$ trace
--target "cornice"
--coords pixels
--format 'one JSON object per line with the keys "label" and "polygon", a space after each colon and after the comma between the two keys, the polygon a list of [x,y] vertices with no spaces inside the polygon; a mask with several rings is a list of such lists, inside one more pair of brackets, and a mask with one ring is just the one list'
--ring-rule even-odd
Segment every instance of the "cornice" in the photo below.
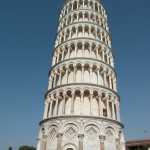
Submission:
{"label": "cornice", "polygon": [[[106,13],[107,14],[108,14],[107,11],[107,9],[106,9],[104,4],[98,0],[94,0],[97,2],[105,9]],[[65,6],[66,5],[73,0],[63,0],[65,1],[62,8],[62,10]]]}
{"label": "cornice", "polygon": [[108,118],[101,117],[95,116],[88,116],[84,115],[86,116],[80,115],[66,115],[62,116],[57,116],[49,118],[43,120],[39,123],[40,127],[41,125],[52,120],[56,120],[54,119],[58,120],[62,120],[67,119],[65,120],[72,119],[76,119],[74,120],[79,119],[85,120],[83,119],[88,119],[92,121],[92,120],[96,121],[94,120],[105,122],[107,121],[108,122],[114,123],[121,126],[123,129],[124,127],[124,125],[120,122],[119,121]]}
{"label": "cornice", "polygon": [[119,103],[120,101],[120,97],[118,93],[111,89],[104,86],[99,85],[90,83],[68,83],[70,84],[65,84],[57,86],[51,89],[46,92],[44,97],[46,101],[46,99],[47,95],[54,90],[65,87],[74,86],[79,86],[77,87],[83,86],[87,86],[87,87],[91,86],[100,88],[110,91],[116,95],[118,96]]}
{"label": "cornice", "polygon": [[98,24],[86,21],[80,21],[76,22],[69,24],[57,32],[56,38],[59,34],[59,33],[67,28],[77,24],[81,24],[88,25],[89,24],[94,25],[100,28],[101,28],[107,33],[111,40],[112,40],[110,33],[104,28]]}
{"label": "cornice", "polygon": [[55,67],[64,62],[70,61],[73,60],[91,60],[99,62],[111,68],[114,72],[117,78],[117,74],[115,70],[112,66],[108,64],[103,61],[97,59],[91,58],[79,57],[75,57],[77,58],[72,58],[61,61],[58,63],[57,63],[53,66],[51,68],[48,74],[49,77],[51,73],[51,72]]}
{"label": "cornice", "polygon": [[55,49],[59,49],[57,48],[68,42],[76,40],[92,40],[94,42],[95,41],[99,43],[104,45],[105,46],[112,52],[114,58],[114,53],[112,49],[113,48],[111,48],[103,42],[102,42],[99,40],[92,38],[82,37],[80,38],[72,38],[61,43],[57,46],[55,47],[52,53],[52,58],[54,54],[54,52],[57,50]]}
{"label": "cornice", "polygon": [[108,20],[102,15],[96,11],[95,11],[91,9],[85,9],[81,8],[83,9],[76,9],[71,11],[67,13],[60,19],[59,20],[59,21],[63,21],[61,20],[63,19],[69,14],[74,13],[72,12],[76,12],[87,11],[85,12],[89,11],[87,12],[92,12],[97,14],[101,16],[104,20],[108,22]]}

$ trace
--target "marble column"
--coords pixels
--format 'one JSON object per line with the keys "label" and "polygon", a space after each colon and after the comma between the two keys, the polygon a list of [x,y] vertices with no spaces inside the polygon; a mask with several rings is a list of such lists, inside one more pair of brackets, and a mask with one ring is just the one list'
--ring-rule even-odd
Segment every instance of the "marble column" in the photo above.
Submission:
{"label": "marble column", "polygon": [[53,80],[53,76],[51,76],[49,80],[49,89],[53,88],[52,87]]}
{"label": "marble column", "polygon": [[77,43],[75,43],[75,57],[77,57]]}
{"label": "marble column", "polygon": [[120,150],[120,139],[118,138],[115,139],[116,146],[116,150]]}
{"label": "marble column", "polygon": [[90,93],[90,115],[93,115],[93,93]]}
{"label": "marble column", "polygon": [[98,59],[98,46],[96,46],[96,59]]}
{"label": "marble column", "polygon": [[104,79],[104,86],[107,87],[107,83],[106,76],[106,70],[103,71]]}
{"label": "marble column", "polygon": [[57,142],[57,150],[62,150],[62,138],[63,134],[62,133],[58,133],[57,136],[58,141]]}
{"label": "marble column", "polygon": [[64,31],[64,41],[66,41],[66,39],[67,31]]}
{"label": "marble column", "polygon": [[79,13],[77,13],[77,21],[79,21]]}
{"label": "marble column", "polygon": [[62,79],[62,69],[60,69],[59,80],[59,85],[61,85]]}
{"label": "marble column", "polygon": [[106,137],[102,135],[100,135],[99,139],[100,137],[100,150],[105,150],[105,144],[104,143],[106,139]]}
{"label": "marble column", "polygon": [[79,1],[77,1],[77,9],[79,9]]}
{"label": "marble column", "polygon": [[82,26],[82,29],[83,35],[82,35],[84,38],[85,34],[85,26]]}
{"label": "marble column", "polygon": [[114,78],[114,89],[117,93],[117,87],[116,78]]}
{"label": "marble column", "polygon": [[85,19],[85,13],[83,11],[83,22]]}
{"label": "marble column", "polygon": [[67,5],[67,14],[69,11],[69,5]]}
{"label": "marble column", "polygon": [[74,66],[74,74],[73,75],[74,83],[76,83],[76,66],[74,64],[73,68]]}
{"label": "marble column", "polygon": [[71,38],[72,30],[70,27],[69,32],[69,40]]}
{"label": "marble column", "polygon": [[71,49],[69,45],[68,50],[68,59],[70,59],[70,49]]}
{"label": "marble column", "polygon": [[42,118],[46,119],[47,118],[47,114],[49,103],[46,102],[45,105],[44,117]]}
{"label": "marble column", "polygon": [[100,82],[100,71],[99,73],[100,68],[97,68],[97,83],[99,86]]}
{"label": "marble column", "polygon": [[50,104],[49,114],[48,117],[51,117],[52,115],[52,107],[53,101],[51,101]]}
{"label": "marble column", "polygon": [[97,8],[98,6],[98,11],[100,14],[100,9],[98,4]]}
{"label": "marble column", "polygon": [[[78,36],[78,28],[76,26],[76,39]],[[78,17],[78,15],[76,16]],[[79,18],[77,18],[77,19],[78,19]]]}
{"label": "marble column", "polygon": [[[91,37],[91,27],[89,25],[89,37]],[[90,18],[90,17],[89,16],[89,18]],[[92,44],[91,43],[91,45],[92,45]]]}
{"label": "marble column", "polygon": [[69,70],[68,66],[66,66],[66,84],[68,84],[68,80]]}
{"label": "marble column", "polygon": [[58,104],[59,98],[56,99],[56,103],[55,116],[59,115],[58,114]]}
{"label": "marble column", "polygon": [[102,117],[103,117],[102,102],[102,95],[99,95],[99,116]]}
{"label": "marble column", "polygon": [[54,82],[53,87],[57,86],[56,85],[56,81],[57,75],[55,71],[54,76]]}
{"label": "marble column", "polygon": [[82,43],[82,57],[84,57],[85,44],[86,43]]}
{"label": "marble column", "polygon": [[41,150],[41,138],[37,138],[37,150]]}
{"label": "marble column", "polygon": [[79,146],[78,150],[83,150],[83,141],[84,135],[83,134],[79,134],[78,136],[79,140]]}
{"label": "marble column", "polygon": [[81,78],[81,82],[84,83],[84,65],[80,66],[82,67],[82,73]]}
{"label": "marble column", "polygon": [[84,96],[84,92],[81,92],[81,100],[80,109],[81,109],[80,112],[82,116],[83,114],[83,108]]}
{"label": "marble column", "polygon": [[65,51],[63,47],[62,56],[62,62],[64,59],[64,55]]}
{"label": "marble column", "polygon": [[114,103],[114,101],[112,101],[112,118],[115,119],[116,119],[115,116]]}
{"label": "marble column", "polygon": [[43,142],[42,146],[42,150],[46,150],[47,142],[45,138],[46,138],[45,136]]}
{"label": "marble column", "polygon": [[65,108],[66,98],[66,94],[63,94],[63,103],[62,110],[62,114],[65,115]]}
{"label": "marble column", "polygon": [[71,105],[71,114],[74,114],[74,104],[75,96],[75,92],[72,92],[72,96]]}
{"label": "marble column", "polygon": [[106,99],[107,111],[107,117],[109,118],[110,117],[109,106],[109,99],[107,97]]}
{"label": "marble column", "polygon": [[117,120],[120,121],[121,121],[120,112],[120,108],[119,104],[116,105],[116,109],[117,113],[116,111],[117,115]]}
{"label": "marble column", "polygon": [[101,42],[103,42],[103,36],[102,31],[100,34],[101,38]]}
{"label": "marble column", "polygon": [[71,3],[72,7],[72,12],[73,10],[73,3]]}
{"label": "marble column", "polygon": [[72,15],[70,22],[71,24],[73,21],[74,17]]}
{"label": "marble column", "polygon": [[92,83],[92,66],[90,66],[90,83]]}
{"label": "marble column", "polygon": [[[91,42],[89,46],[90,52],[90,59],[92,56],[92,46]],[[89,28],[89,30],[90,30],[90,29]]]}

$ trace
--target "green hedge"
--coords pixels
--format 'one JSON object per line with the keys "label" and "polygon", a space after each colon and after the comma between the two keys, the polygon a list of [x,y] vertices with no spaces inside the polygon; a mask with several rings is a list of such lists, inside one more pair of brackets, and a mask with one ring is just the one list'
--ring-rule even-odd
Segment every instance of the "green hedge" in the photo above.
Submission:
{"label": "green hedge", "polygon": [[36,148],[34,147],[26,146],[22,146],[18,148],[20,149],[18,150],[36,150]]}

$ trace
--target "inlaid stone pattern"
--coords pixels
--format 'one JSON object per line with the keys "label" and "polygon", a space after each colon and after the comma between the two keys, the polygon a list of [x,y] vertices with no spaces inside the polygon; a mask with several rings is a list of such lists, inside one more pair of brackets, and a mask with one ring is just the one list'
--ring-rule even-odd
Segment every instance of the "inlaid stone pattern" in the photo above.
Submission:
{"label": "inlaid stone pattern", "polygon": [[114,138],[114,137],[113,133],[109,130],[106,132],[106,137],[109,142],[113,142]]}
{"label": "inlaid stone pattern", "polygon": [[76,137],[77,137],[78,133],[78,130],[76,126],[72,124],[68,125],[67,125],[64,130],[65,134],[66,137],[70,140],[71,140]]}
{"label": "inlaid stone pattern", "polygon": [[94,140],[96,136],[98,136],[99,131],[98,131],[97,127],[91,125],[89,126],[88,126],[85,128],[86,134],[89,138],[89,139]]}
{"label": "inlaid stone pattern", "polygon": [[51,141],[53,141],[56,137],[58,132],[58,128],[56,126],[52,126],[49,131],[49,135],[48,135]]}

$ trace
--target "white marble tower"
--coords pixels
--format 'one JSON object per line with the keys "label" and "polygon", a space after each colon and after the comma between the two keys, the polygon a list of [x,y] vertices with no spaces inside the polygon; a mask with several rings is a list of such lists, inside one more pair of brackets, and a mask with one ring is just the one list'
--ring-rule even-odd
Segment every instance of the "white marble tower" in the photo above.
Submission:
{"label": "white marble tower", "polygon": [[120,98],[117,92],[116,77],[116,73],[114,69],[114,56],[111,45],[111,39],[108,26],[106,10],[99,0],[66,0],[60,14],[59,24],[53,54],[52,68],[49,72],[49,85],[47,93],[45,95],[45,108],[43,120],[40,123],[40,131],[38,141],[37,150],[125,150],[123,130],[123,125],[120,119]]}

